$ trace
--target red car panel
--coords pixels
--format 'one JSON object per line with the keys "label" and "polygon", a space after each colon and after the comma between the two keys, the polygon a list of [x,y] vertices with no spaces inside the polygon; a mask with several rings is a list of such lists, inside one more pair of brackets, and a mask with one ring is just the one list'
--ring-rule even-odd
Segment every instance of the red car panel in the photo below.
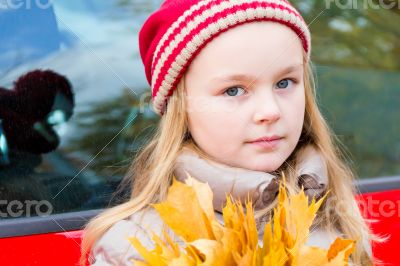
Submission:
{"label": "red car panel", "polygon": [[[77,231],[63,232],[28,236],[14,237],[0,239],[0,260],[3,265],[13,265],[17,266],[28,265],[42,265],[40,266],[53,265],[64,266],[78,265],[82,230]],[[400,219],[399,215],[400,199],[400,190],[392,190],[381,192],[367,193],[357,196],[363,215],[367,218],[377,220],[371,226],[373,231],[381,235],[387,235],[391,237],[384,243],[376,244],[373,247],[373,252],[375,256],[387,265],[400,265],[400,256],[394,252],[400,245]]]}
{"label": "red car panel", "polygon": [[372,231],[376,234],[389,237],[385,243],[375,243],[373,247],[373,252],[376,257],[383,262],[385,266],[393,265],[400,265],[400,255],[394,250],[399,250],[400,244],[400,190],[392,190],[388,191],[367,193],[357,196],[360,204],[360,208],[365,218],[376,220],[371,225]]}
{"label": "red car panel", "polygon": [[0,257],[1,265],[10,266],[26,266],[37,265],[44,266],[48,265],[67,266],[78,265],[80,253],[80,247],[82,230],[67,232],[43,234],[38,235],[15,237],[0,239]]}

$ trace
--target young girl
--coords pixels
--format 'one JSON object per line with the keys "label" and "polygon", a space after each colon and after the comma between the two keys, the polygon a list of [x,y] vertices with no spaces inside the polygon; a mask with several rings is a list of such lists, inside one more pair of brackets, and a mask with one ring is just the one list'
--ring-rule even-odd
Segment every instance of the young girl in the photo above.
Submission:
{"label": "young girl", "polygon": [[173,177],[183,181],[188,173],[195,178],[208,183],[213,191],[215,211],[220,220],[226,192],[242,199],[249,195],[253,200],[261,239],[262,229],[271,210],[276,206],[278,187],[284,173],[290,191],[295,192],[302,186],[309,198],[322,196],[326,191],[330,191],[315,220],[307,244],[327,249],[337,236],[356,240],[356,249],[350,260],[355,265],[373,265],[370,242],[373,237],[361,215],[354,198],[353,173],[344,163],[332,133],[317,106],[310,61],[311,39],[308,26],[295,8],[285,0],[166,0],[159,9],[150,16],[142,27],[139,37],[140,50],[147,78],[152,88],[154,110],[162,116],[157,132],[135,159],[126,177],[131,183],[131,196],[129,201],[105,211],[90,221],[86,227],[82,244],[82,266],[88,254],[90,265],[132,265],[131,259],[140,259],[140,254],[129,244],[128,237],[136,235],[147,248],[153,247],[147,233],[151,230],[160,235],[164,224],[150,204],[164,200]]}

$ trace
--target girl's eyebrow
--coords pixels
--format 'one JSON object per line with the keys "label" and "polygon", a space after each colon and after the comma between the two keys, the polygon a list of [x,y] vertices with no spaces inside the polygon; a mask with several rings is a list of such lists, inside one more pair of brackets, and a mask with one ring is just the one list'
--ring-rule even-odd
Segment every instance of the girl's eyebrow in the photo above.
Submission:
{"label": "girl's eyebrow", "polygon": [[303,63],[299,63],[299,64],[292,65],[285,68],[279,72],[278,71],[278,76],[282,76],[299,70],[303,68]]}
{"label": "girl's eyebrow", "polygon": [[[211,83],[217,82],[236,81],[241,81],[252,82],[257,80],[257,77],[253,75],[241,74],[230,74],[232,75],[228,75],[212,78]],[[303,67],[303,63],[299,63],[301,64],[297,64],[286,67],[280,71],[278,72],[276,76],[282,76],[296,71],[302,68]]]}

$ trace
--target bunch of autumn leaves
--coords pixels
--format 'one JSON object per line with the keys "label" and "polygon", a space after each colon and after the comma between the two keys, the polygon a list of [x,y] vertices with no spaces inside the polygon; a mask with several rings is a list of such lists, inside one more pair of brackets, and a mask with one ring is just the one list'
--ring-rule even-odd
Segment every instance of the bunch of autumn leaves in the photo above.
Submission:
{"label": "bunch of autumn leaves", "polygon": [[252,203],[247,201],[244,211],[241,201],[233,202],[227,195],[227,203],[223,210],[223,225],[216,219],[212,202],[213,194],[208,184],[202,183],[189,176],[183,184],[175,180],[169,189],[166,201],[153,205],[166,225],[185,242],[184,246],[175,243],[164,229],[162,238],[153,233],[152,238],[156,247],[152,250],[148,250],[134,237],[129,239],[145,261],[134,260],[135,265],[140,266],[150,265],[165,266],[213,265],[217,266],[226,265],[260,266],[264,265],[290,265],[303,266],[323,265],[330,266],[348,265],[348,259],[354,248],[354,240],[337,238],[327,250],[306,245],[310,227],[320,206],[326,195],[317,202],[313,199],[310,205],[307,197],[302,190],[297,195],[287,196],[284,184],[280,185],[277,207],[274,210],[273,218],[265,226],[262,247],[258,243],[258,236]]}

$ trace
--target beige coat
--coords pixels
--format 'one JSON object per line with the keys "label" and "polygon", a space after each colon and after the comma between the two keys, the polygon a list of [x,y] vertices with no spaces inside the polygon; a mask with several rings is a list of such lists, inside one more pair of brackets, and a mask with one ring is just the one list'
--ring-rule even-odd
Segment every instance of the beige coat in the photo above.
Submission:
{"label": "beige coat", "polygon": [[[216,217],[222,223],[221,207],[224,203],[225,195],[228,192],[235,197],[240,198],[250,195],[256,208],[266,207],[276,195],[278,187],[274,182],[276,178],[268,173],[253,171],[230,167],[213,162],[205,161],[194,153],[188,150],[184,150],[177,160],[174,172],[178,180],[183,180],[187,177],[186,172],[203,182],[208,182],[214,194],[214,206]],[[113,225],[96,243],[92,249],[92,255],[95,260],[91,265],[99,266],[120,265],[133,265],[131,259],[140,259],[140,256],[130,243],[127,237],[136,236],[148,250],[154,246],[146,231],[150,230],[160,235],[164,224],[154,208],[133,214],[128,218],[120,221]],[[300,154],[296,170],[302,178],[306,177],[301,185],[305,188],[305,193],[310,197],[318,197],[325,191],[328,178],[325,163],[321,156],[311,145],[305,148]],[[307,245],[317,246],[321,248],[328,249],[331,244],[338,236],[343,237],[339,232],[330,233],[322,228],[317,228],[310,232]],[[259,226],[259,241],[262,242],[263,226]],[[171,230],[170,234],[175,241],[182,243]],[[370,243],[364,243],[367,250],[371,251]],[[217,175],[218,180],[214,179]]]}

